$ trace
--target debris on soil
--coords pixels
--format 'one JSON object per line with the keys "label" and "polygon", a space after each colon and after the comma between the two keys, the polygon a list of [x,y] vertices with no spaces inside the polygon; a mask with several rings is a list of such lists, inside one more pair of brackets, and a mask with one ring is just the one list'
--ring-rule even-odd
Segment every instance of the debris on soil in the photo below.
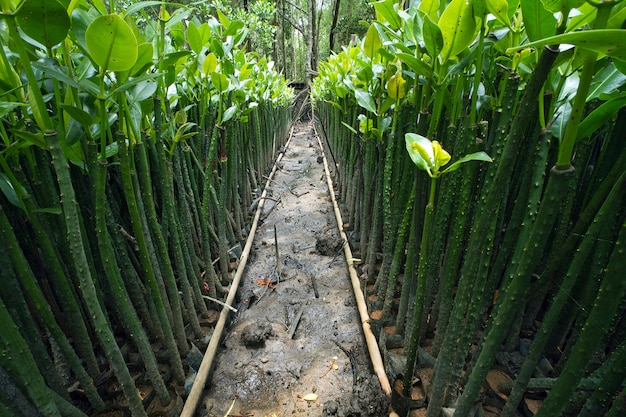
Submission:
{"label": "debris on soil", "polygon": [[264,346],[266,340],[274,334],[272,327],[267,323],[263,323],[259,324],[250,324],[246,326],[243,330],[241,335],[241,339],[244,345],[249,348],[259,348]]}
{"label": "debris on soil", "polygon": [[[239,292],[240,303],[220,352],[206,388],[203,404],[196,412],[197,417],[223,417],[236,398],[231,415],[314,417],[380,417],[388,415],[389,402],[372,370],[342,251],[343,244],[338,232],[322,166],[313,162],[321,155],[311,125],[298,124],[281,162],[283,168],[277,172],[270,185],[272,198],[263,209],[263,222],[257,230],[253,250]],[[279,245],[282,274],[278,273],[275,244]]]}
{"label": "debris on soil", "polygon": [[337,232],[337,230],[329,227],[322,229],[316,238],[316,249],[319,254],[326,256],[335,256],[340,253],[343,246],[343,242]]}

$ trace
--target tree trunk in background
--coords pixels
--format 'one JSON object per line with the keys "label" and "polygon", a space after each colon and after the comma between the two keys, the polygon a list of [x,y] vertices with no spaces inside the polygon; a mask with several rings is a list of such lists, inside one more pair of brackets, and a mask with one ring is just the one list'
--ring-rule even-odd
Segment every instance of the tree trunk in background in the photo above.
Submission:
{"label": "tree trunk in background", "polygon": [[332,19],[331,25],[329,33],[329,48],[330,52],[333,52],[334,50],[335,31],[337,26],[339,10],[340,6],[340,0],[334,0]]}
{"label": "tree trunk in background", "polygon": [[318,49],[316,40],[318,36],[318,25],[316,5],[316,0],[309,0],[307,9],[308,13],[308,24],[306,34],[306,50],[305,77],[307,85],[310,87],[314,72],[317,70],[317,51]]}

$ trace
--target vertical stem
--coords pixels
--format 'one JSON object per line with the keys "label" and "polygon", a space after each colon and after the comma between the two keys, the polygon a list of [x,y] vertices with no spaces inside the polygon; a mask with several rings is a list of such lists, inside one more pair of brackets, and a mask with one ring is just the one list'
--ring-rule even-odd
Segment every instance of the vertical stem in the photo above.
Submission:
{"label": "vertical stem", "polygon": [[95,329],[106,355],[128,401],[132,413],[138,417],[147,416],[133,380],[125,363],[123,357],[115,340],[109,323],[99,301],[83,244],[77,201],[71,181],[68,165],[55,132],[47,132],[46,136],[50,145],[53,163],[57,176],[62,197],[62,205],[67,231],[67,236],[71,253],[74,260],[80,283],[80,289],[88,314],[92,318]]}
{"label": "vertical stem", "polygon": [[429,244],[431,237],[431,232],[434,221],[436,186],[437,178],[431,178],[428,204],[425,209],[418,268],[418,283],[415,298],[415,304],[413,316],[413,324],[407,354],[407,358],[403,378],[403,394],[409,398],[411,391],[411,383],[418,350],[420,337],[423,307],[423,301],[425,293],[426,273],[430,261],[429,256]]}

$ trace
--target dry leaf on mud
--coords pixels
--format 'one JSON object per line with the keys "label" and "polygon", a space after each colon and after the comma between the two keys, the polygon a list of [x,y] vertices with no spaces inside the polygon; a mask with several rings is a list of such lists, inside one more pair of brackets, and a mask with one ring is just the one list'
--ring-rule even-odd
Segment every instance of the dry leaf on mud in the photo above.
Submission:
{"label": "dry leaf on mud", "polygon": [[318,399],[318,395],[314,393],[310,393],[301,398],[305,401],[307,401],[312,402],[317,400]]}

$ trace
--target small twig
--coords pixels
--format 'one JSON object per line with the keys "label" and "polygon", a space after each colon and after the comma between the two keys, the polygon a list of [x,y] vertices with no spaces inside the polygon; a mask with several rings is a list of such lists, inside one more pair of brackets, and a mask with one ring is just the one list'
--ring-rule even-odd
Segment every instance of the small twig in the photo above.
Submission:
{"label": "small twig", "polygon": [[352,349],[348,350],[345,349],[340,343],[335,340],[334,341],[334,342],[346,355],[350,361],[353,375],[353,386],[356,387],[357,385],[357,376],[356,361]]}
{"label": "small twig", "polygon": [[277,237],[277,231],[275,223],[274,226],[274,238],[275,242],[274,242],[276,257],[276,266],[278,274],[278,279],[280,282],[280,276],[282,272],[282,268],[281,266],[279,253]]}
{"label": "small twig", "polygon": [[230,407],[226,413],[224,417],[229,417],[230,415],[230,413],[234,407],[236,399],[234,399],[233,402],[232,402]]}
{"label": "small twig", "polygon": [[319,293],[318,291],[316,277],[315,278],[314,274],[310,274],[312,284],[315,296],[315,298],[319,298]]}
{"label": "small twig", "polygon": [[290,326],[288,333],[289,339],[293,339],[295,332],[300,320],[304,310],[307,304],[303,304]]}
{"label": "small twig", "polygon": [[320,377],[320,379],[325,377],[333,368],[337,366],[336,359],[336,357],[332,360],[330,365]]}
{"label": "small twig", "polygon": [[202,295],[203,298],[211,301],[223,306],[236,313],[239,311],[235,308],[221,301],[211,297],[204,295]]}

